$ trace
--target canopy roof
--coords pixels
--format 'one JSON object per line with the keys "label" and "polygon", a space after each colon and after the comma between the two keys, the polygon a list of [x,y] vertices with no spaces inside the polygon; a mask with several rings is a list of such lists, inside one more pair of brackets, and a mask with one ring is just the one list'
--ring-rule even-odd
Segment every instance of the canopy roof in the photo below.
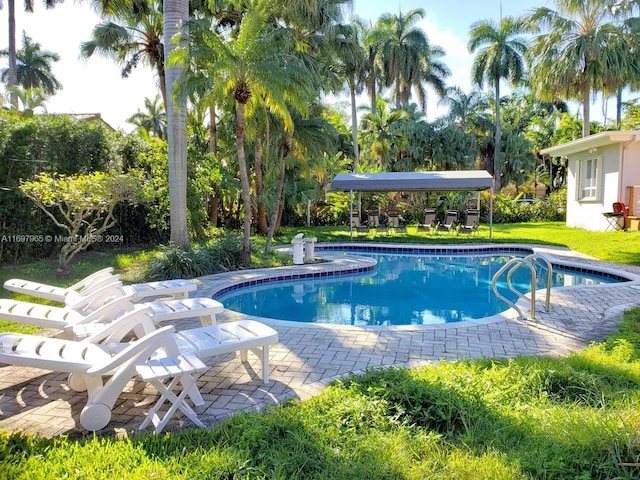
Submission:
{"label": "canopy roof", "polygon": [[449,191],[455,190],[466,191],[487,190],[493,186],[493,177],[485,170],[465,170],[463,171],[399,172],[365,173],[338,174],[333,180],[331,189],[343,191]]}

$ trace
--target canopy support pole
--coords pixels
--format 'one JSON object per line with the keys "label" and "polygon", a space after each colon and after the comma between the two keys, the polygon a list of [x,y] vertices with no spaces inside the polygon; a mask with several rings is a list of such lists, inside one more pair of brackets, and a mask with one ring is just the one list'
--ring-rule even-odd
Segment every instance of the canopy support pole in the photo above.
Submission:
{"label": "canopy support pole", "polygon": [[493,215],[493,198],[494,190],[493,185],[490,189],[490,196],[489,217],[489,229],[490,227],[489,236],[489,241],[491,244],[492,240],[492,235]]}
{"label": "canopy support pole", "polygon": [[349,199],[350,210],[349,208],[349,216],[350,236],[350,240],[354,239],[353,238],[353,191],[351,188],[350,192]]}

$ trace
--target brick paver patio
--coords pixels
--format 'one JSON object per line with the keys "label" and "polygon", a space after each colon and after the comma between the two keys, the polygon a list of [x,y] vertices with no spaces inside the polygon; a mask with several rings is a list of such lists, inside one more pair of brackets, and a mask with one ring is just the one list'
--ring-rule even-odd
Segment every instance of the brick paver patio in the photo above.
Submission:
{"label": "brick paver patio", "polygon": [[[477,321],[437,326],[373,327],[304,324],[260,319],[274,327],[279,333],[279,341],[271,350],[271,382],[265,386],[260,379],[260,361],[250,353],[248,363],[242,363],[238,356],[229,355],[205,360],[211,367],[197,381],[206,404],[197,408],[198,417],[207,425],[213,425],[238,411],[257,410],[292,399],[305,399],[317,393],[336,377],[378,366],[395,365],[420,365],[443,360],[471,359],[483,357],[508,358],[520,355],[547,355],[562,356],[583,348],[591,341],[602,339],[606,333],[614,331],[624,309],[640,304],[640,267],[606,264],[563,249],[538,249],[554,261],[568,261],[627,273],[635,280],[625,283],[555,289],[551,296],[552,312],[539,309],[536,320],[518,320],[515,312]],[[67,386],[67,376],[36,369],[0,365],[0,429],[25,431],[49,437],[63,434],[86,435],[79,425],[79,416],[87,397],[73,391]],[[116,403],[110,424],[99,433],[108,434],[134,431],[143,420],[144,414],[157,397],[157,391],[141,382],[131,382]],[[197,296],[210,296],[224,286],[243,279],[274,275],[272,270],[234,272],[201,278]],[[278,276],[288,269],[292,272],[355,268],[348,260],[278,269]],[[179,428],[192,426],[178,413],[168,428]],[[230,310],[218,316],[218,322],[232,321],[242,316]],[[177,330],[200,326],[197,318],[176,323]]]}

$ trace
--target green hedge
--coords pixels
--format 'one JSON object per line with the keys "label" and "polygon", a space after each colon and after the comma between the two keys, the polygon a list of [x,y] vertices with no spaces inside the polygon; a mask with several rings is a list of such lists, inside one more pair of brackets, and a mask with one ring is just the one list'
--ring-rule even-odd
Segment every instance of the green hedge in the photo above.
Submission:
{"label": "green hedge", "polygon": [[[116,238],[122,238],[122,242],[98,245],[90,248],[108,249],[151,244],[167,243],[169,236],[168,164],[166,142],[137,134],[126,135],[121,132],[114,132],[101,122],[80,120],[64,115],[38,115],[27,118],[8,111],[0,111],[0,233],[0,263],[15,263],[26,260],[43,258],[56,254],[61,244],[41,239],[62,234],[38,208],[18,190],[19,182],[34,178],[38,173],[82,174],[97,171],[124,173],[133,168],[140,170],[145,174],[147,195],[144,203],[136,206],[119,205],[116,212],[117,224],[109,233]],[[201,237],[208,228],[208,216],[206,210],[206,200],[211,193],[213,182],[220,179],[217,160],[190,147],[188,155],[189,171],[187,199],[190,231],[193,238]]]}

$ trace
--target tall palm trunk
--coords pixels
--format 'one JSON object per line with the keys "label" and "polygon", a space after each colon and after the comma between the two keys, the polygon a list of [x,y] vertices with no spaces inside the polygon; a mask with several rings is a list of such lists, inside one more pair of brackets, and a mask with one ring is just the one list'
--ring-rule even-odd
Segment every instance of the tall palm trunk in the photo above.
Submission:
{"label": "tall palm trunk", "polygon": [[268,231],[267,212],[266,205],[264,199],[264,168],[262,163],[263,145],[262,141],[260,138],[256,141],[254,158],[255,166],[255,185],[257,210],[256,215],[257,230],[259,234],[266,235]]}
{"label": "tall palm trunk", "polygon": [[494,181],[495,193],[500,193],[502,185],[501,182],[501,133],[500,110],[500,94],[499,77],[495,79],[495,99],[496,107],[495,118],[496,122],[495,129],[494,154]]}
{"label": "tall palm trunk", "polygon": [[350,84],[351,115],[352,129],[352,138],[354,153],[354,171],[359,173],[359,148],[357,140],[358,127],[358,123],[356,105],[356,95],[355,88]]}
{"label": "tall palm trunk", "polygon": [[[395,76],[395,106],[398,111],[401,107],[401,96],[400,77],[400,73],[398,69]],[[396,68],[398,67],[396,64]]]}
{"label": "tall palm trunk", "polygon": [[167,73],[164,67],[164,61],[163,64],[157,66],[156,71],[158,76],[158,80],[160,91],[165,107],[165,111],[167,111],[168,98],[167,95]]}
{"label": "tall palm trunk", "polygon": [[217,118],[215,109],[216,107],[215,102],[212,101],[209,107],[210,126],[209,127],[209,142],[210,152],[218,159],[217,136]]}
{"label": "tall palm trunk", "polygon": [[251,260],[251,249],[250,240],[252,215],[250,186],[244,146],[244,125],[245,119],[244,115],[245,107],[244,103],[237,102],[236,123],[236,130],[235,134],[236,140],[236,145],[242,190],[242,196],[244,207],[243,236],[242,253],[242,260],[244,264],[248,266]]}
{"label": "tall palm trunk", "polygon": [[265,252],[269,253],[272,249],[272,242],[275,231],[279,226],[279,220],[281,213],[280,205],[285,181],[286,163],[286,158],[291,149],[290,141],[283,149],[283,152],[280,158],[280,166],[278,182],[270,224],[268,229],[265,247]]}
{"label": "tall palm trunk", "polygon": [[583,86],[582,98],[583,104],[583,137],[586,137],[590,135],[590,89],[589,85],[586,81]]}
{"label": "tall palm trunk", "polygon": [[375,77],[372,77],[371,82],[369,85],[370,105],[371,113],[375,115],[377,113],[376,96],[377,98],[376,85],[376,81]]}
{"label": "tall palm trunk", "polygon": [[[209,221],[216,227],[218,223],[218,209],[221,209],[224,213],[223,202],[223,197],[222,190],[218,182],[212,182],[213,195],[211,196],[209,204]],[[209,145],[210,151],[219,161],[219,154],[217,146],[217,118],[215,109],[216,107],[215,102],[212,101],[209,107],[210,124],[209,129]]]}
{"label": "tall palm trunk", "polygon": [[[8,17],[9,41],[8,52],[9,62],[8,85],[9,87],[17,85],[17,61],[16,38],[15,29],[16,31],[15,14],[15,0],[8,0]],[[18,98],[17,93],[13,92],[9,96],[11,105],[16,109],[18,108]]]}
{"label": "tall palm trunk", "polygon": [[622,88],[619,88],[616,95],[616,128],[619,129],[621,128],[622,110]]}
{"label": "tall palm trunk", "polygon": [[[165,85],[166,89],[168,136],[170,217],[171,241],[177,245],[189,248],[190,243],[187,225],[187,163],[186,114],[186,101],[182,101],[178,104],[173,95],[173,85],[181,75],[182,69],[176,66],[171,66],[166,71]],[[169,41],[177,32],[182,22],[188,19],[189,11],[189,5],[188,0],[164,0],[163,8],[164,14],[164,29],[166,41],[165,56],[165,65],[171,52],[177,45]]]}

